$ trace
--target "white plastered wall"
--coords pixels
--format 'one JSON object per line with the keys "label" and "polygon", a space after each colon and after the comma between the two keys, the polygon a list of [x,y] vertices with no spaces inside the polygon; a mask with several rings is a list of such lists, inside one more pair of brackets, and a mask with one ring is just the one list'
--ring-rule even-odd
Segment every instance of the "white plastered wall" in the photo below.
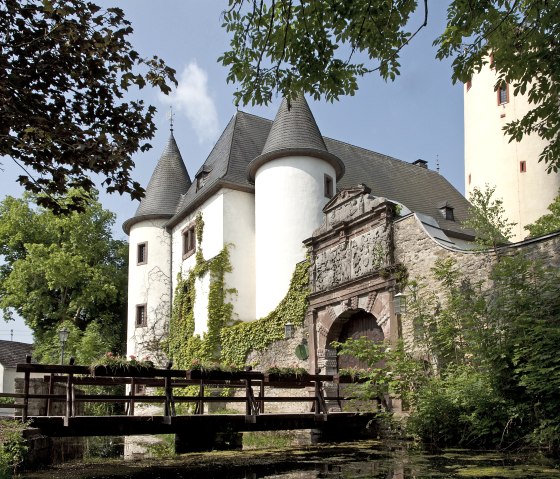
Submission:
{"label": "white plastered wall", "polygon": [[[503,199],[506,212],[509,219],[517,223],[514,240],[521,240],[529,234],[523,227],[547,213],[547,207],[557,194],[560,186],[560,173],[547,174],[544,164],[538,162],[538,156],[547,143],[535,135],[524,138],[521,142],[509,141],[509,137],[504,135],[502,128],[511,121],[522,118],[530,107],[526,96],[514,96],[513,87],[509,84],[509,102],[503,105],[498,105],[497,93],[494,89],[496,78],[493,70],[486,66],[481,72],[473,77],[470,89],[464,86],[465,170],[465,189],[467,198],[475,187],[483,190],[486,184],[496,187],[495,197]],[[520,161],[526,161],[526,172],[520,171]]]}
{"label": "white plastered wall", "polygon": [[[169,320],[171,284],[170,275],[170,236],[163,227],[165,220],[148,220],[137,223],[131,227],[129,239],[129,273],[127,327],[127,355],[150,355],[150,352],[143,348],[144,342],[154,338],[161,338]],[[143,304],[147,305],[147,327],[136,327],[136,307]],[[137,259],[137,244],[147,242],[147,263],[139,265]]]}
{"label": "white plastered wall", "polygon": [[[226,288],[237,288],[237,294],[231,295],[228,299],[233,305],[233,318],[247,321],[255,319],[254,236],[254,194],[230,189],[221,189],[177,225],[173,231],[173,262],[174,266],[173,281],[176,287],[177,271],[185,275],[195,264],[196,259],[194,254],[184,259],[182,257],[182,231],[194,224],[198,211],[200,211],[204,222],[202,248],[203,256],[207,260],[219,254],[225,244],[230,245],[230,260],[233,270],[225,276]],[[195,334],[201,334],[207,330],[208,295],[210,284],[209,274],[194,283],[196,288],[194,309],[195,319]]]}
{"label": "white plastered wall", "polygon": [[255,212],[256,288],[256,318],[262,317],[272,311],[286,294],[296,264],[304,259],[306,251],[302,243],[321,225],[323,217],[322,209],[329,199],[324,196],[324,175],[328,174],[333,179],[333,191],[336,191],[336,176],[334,168],[323,160],[311,157],[293,156],[273,160],[266,163],[258,169],[255,179]]}

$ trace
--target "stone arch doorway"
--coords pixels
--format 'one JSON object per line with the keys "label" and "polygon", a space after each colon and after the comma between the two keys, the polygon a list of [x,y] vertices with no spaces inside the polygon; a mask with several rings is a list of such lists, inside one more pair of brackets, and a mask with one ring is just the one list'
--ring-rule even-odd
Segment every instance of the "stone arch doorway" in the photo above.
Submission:
{"label": "stone arch doorway", "polygon": [[[343,324],[338,337],[338,342],[343,342],[349,339],[358,339],[364,337],[374,342],[382,342],[385,338],[384,332],[377,322],[374,315],[363,310],[358,310],[349,317],[347,321]],[[369,365],[355,357],[345,355],[338,356],[337,369],[349,368],[366,369]]]}

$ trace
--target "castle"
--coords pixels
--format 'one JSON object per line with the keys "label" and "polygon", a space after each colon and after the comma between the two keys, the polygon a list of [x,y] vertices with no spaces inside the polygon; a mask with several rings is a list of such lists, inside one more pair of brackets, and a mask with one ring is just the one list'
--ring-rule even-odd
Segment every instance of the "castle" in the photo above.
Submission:
{"label": "castle", "polygon": [[[311,302],[317,316],[313,322],[318,331],[337,322],[336,333],[349,316],[338,311],[344,302],[346,310],[366,312],[376,331],[380,328],[381,317],[394,317],[392,299],[395,292],[395,279],[391,269],[396,264],[395,251],[399,248],[393,223],[400,218],[409,218],[441,251],[469,249],[473,238],[460,224],[467,216],[468,202],[447,180],[420,160],[408,163],[334,139],[323,137],[304,97],[300,96],[291,102],[283,101],[273,121],[242,112],[236,113],[223,132],[204,163],[191,179],[172,133],[146,189],[146,194],[133,217],[124,223],[124,230],[130,236],[129,271],[128,344],[127,355],[143,353],[152,338],[164,334],[168,325],[178,278],[196,266],[198,250],[207,259],[215,257],[227,246],[232,270],[225,273],[223,289],[236,290],[230,299],[234,319],[249,322],[264,316],[274,309],[287,292],[294,267],[311,252],[313,290]],[[208,328],[208,302],[212,278],[208,272],[195,281],[194,335],[204,335]],[[313,358],[314,368],[328,363],[326,343],[316,336],[309,340],[322,357]],[[197,235],[198,218],[202,218],[205,234]],[[383,336],[396,334],[388,321]],[[381,277],[380,268],[390,272]],[[324,331],[325,338],[333,332]]]}

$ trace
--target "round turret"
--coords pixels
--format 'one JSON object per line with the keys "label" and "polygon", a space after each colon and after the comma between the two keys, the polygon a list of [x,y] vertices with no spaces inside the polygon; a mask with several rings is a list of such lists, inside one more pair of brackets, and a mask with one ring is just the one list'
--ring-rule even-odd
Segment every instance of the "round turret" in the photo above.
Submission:
{"label": "round turret", "polygon": [[296,264],[305,259],[305,248],[303,243],[322,222],[322,209],[336,192],[336,181],[344,174],[344,166],[340,159],[328,151],[305,98],[301,95],[289,104],[284,99],[273,123],[262,153],[249,164],[249,177],[255,185],[256,312],[257,318],[264,316],[274,309],[285,295]]}
{"label": "round turret", "polygon": [[123,229],[129,236],[129,269],[127,327],[127,355],[145,354],[144,345],[162,333],[170,315],[171,263],[171,238],[165,227],[166,222],[174,215],[182,194],[186,193],[191,181],[172,133],[149,182],[144,196],[134,216],[124,223]]}

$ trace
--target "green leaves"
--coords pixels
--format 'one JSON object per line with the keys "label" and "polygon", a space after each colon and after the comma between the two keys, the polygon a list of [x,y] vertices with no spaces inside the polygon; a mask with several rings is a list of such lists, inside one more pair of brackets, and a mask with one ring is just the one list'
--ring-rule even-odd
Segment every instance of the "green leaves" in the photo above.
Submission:
{"label": "green leaves", "polygon": [[168,83],[175,82],[174,73],[160,58],[141,59],[128,40],[132,30],[121,9],[111,8],[104,11],[92,2],[52,0],[5,0],[0,7],[0,43],[2,47],[0,85],[0,155],[10,157],[35,171],[34,178],[23,174],[18,180],[27,190],[34,193],[47,192],[40,199],[40,204],[61,213],[85,208],[77,197],[61,206],[56,199],[73,187],[90,191],[95,187],[89,176],[93,173],[100,174],[108,192],[129,193],[135,200],[143,195],[142,187],[131,178],[132,154],[150,146],[146,142],[154,135],[153,107],[145,106],[142,101],[122,102],[123,94],[131,88],[142,88],[148,83],[166,93],[170,90]]}
{"label": "green leaves", "polygon": [[[124,335],[124,318],[126,309],[127,257],[126,242],[112,240],[110,229],[114,221],[114,215],[103,209],[97,201],[81,194],[86,209],[80,214],[75,212],[65,216],[55,216],[52,211],[33,205],[39,201],[27,194],[21,199],[8,197],[0,203],[0,252],[4,257],[5,263],[0,270],[0,306],[5,318],[10,319],[13,310],[20,315],[33,331],[38,348],[40,359],[58,361],[58,354],[50,354],[51,345],[42,349],[41,342],[54,342],[52,350],[60,351],[56,332],[64,322],[71,324],[79,337],[95,320],[101,330],[100,337],[111,338],[103,344],[110,345],[112,349],[120,349]],[[75,349],[69,346],[68,353],[76,354],[79,350],[77,338]],[[61,205],[73,199],[61,198],[57,199]],[[71,191],[71,196],[80,197],[80,192]]]}
{"label": "green leaves", "polygon": [[396,2],[358,0],[351,2],[336,2],[277,0],[267,2],[232,0],[229,4],[229,9],[223,13],[223,26],[231,35],[230,49],[217,60],[229,67],[228,82],[238,82],[242,88],[235,93],[236,104],[268,104],[275,92],[290,99],[301,92],[306,93],[317,99],[322,97],[331,102],[346,94],[353,95],[358,88],[356,79],[372,71],[378,71],[383,78],[393,80],[398,74],[398,58],[400,49],[408,42],[412,35],[405,28],[412,12],[416,10],[417,0],[400,0]]}
{"label": "green leaves", "polygon": [[560,230],[560,189],[559,192],[552,203],[548,206],[549,214],[544,215],[533,223],[525,226],[525,229],[529,231],[531,237],[540,236]]}
{"label": "green leaves", "polygon": [[509,221],[505,216],[505,211],[503,207],[503,200],[494,198],[495,187],[491,187],[487,184],[485,189],[481,190],[475,187],[468,198],[472,205],[469,209],[467,220],[462,225],[473,230],[476,235],[476,242],[480,249],[487,249],[491,248],[497,253],[498,246],[505,244],[509,241],[512,236],[512,230],[516,223]]}

